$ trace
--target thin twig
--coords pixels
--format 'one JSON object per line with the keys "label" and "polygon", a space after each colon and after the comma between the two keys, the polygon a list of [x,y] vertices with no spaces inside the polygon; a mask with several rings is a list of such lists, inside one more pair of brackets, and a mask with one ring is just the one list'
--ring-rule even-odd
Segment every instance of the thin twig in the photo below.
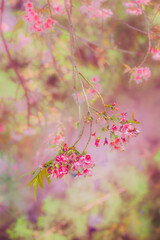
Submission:
{"label": "thin twig", "polygon": [[91,138],[92,134],[92,130],[93,120],[92,118],[90,121],[90,134],[86,145],[83,151],[83,153],[85,153],[89,143],[90,143]]}
{"label": "thin twig", "polygon": [[150,28],[148,22],[147,17],[142,7],[141,8],[142,12],[144,17],[147,30],[148,44],[148,48],[146,53],[143,59],[143,61],[138,65],[141,66],[142,66],[146,60],[150,52],[151,45],[150,34]]}

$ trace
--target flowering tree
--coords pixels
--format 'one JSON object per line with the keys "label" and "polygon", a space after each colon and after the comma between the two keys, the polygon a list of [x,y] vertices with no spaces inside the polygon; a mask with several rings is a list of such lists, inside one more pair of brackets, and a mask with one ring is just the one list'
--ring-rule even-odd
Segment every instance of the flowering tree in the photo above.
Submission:
{"label": "flowering tree", "polygon": [[[18,20],[13,29],[11,36],[7,37],[7,21],[4,15],[7,4],[12,4],[12,0],[6,3],[2,0],[1,5],[0,19],[1,49],[4,55],[2,62],[4,68],[8,63],[11,69],[13,81],[16,85],[14,95],[11,99],[2,98],[1,111],[2,115],[6,112],[14,127],[11,129],[0,122],[0,133],[7,131],[13,142],[21,141],[25,136],[40,135],[41,129],[51,124],[53,120],[58,129],[56,133],[49,133],[44,142],[46,152],[51,153],[52,157],[45,156],[45,161],[39,165],[36,171],[32,171],[32,176],[29,186],[33,184],[36,194],[38,185],[43,189],[43,182],[45,175],[49,183],[54,179],[58,179],[68,174],[76,176],[91,176],[95,163],[86,149],[90,143],[97,147],[102,144],[112,150],[123,150],[130,139],[138,135],[139,131],[135,126],[140,123],[135,118],[133,112],[132,117],[128,118],[127,113],[118,109],[115,102],[106,103],[104,98],[103,83],[100,76],[106,81],[103,75],[110,65],[111,74],[108,81],[112,82],[112,76],[114,72],[125,73],[129,88],[134,83],[141,84],[151,78],[151,71],[146,62],[150,56],[156,61],[160,59],[159,40],[159,26],[154,24],[159,11],[158,1],[144,0],[118,1],[92,0],[71,1],[73,0],[55,1],[48,0],[44,1],[23,1],[21,12],[17,12]],[[121,24],[134,33],[143,34],[147,43],[142,51],[140,43],[136,45],[135,52],[119,47],[118,31],[117,24]],[[75,122],[77,117],[75,125],[78,129],[78,136],[74,143],[69,146],[65,138],[66,132],[66,124]],[[129,23],[117,16],[116,9],[126,14],[133,20],[140,17],[142,23],[140,28]],[[88,137],[82,151],[78,150],[77,144],[81,142],[87,127],[89,130]],[[84,54],[84,48],[92,53],[92,57]],[[95,75],[91,69],[96,65],[98,70]],[[16,61],[17,54],[22,51],[22,56]],[[74,101],[76,108],[72,111],[70,107]],[[88,63],[87,68],[83,62],[83,58]],[[68,109],[71,120],[64,109]],[[25,62],[20,70],[20,62]],[[19,120],[19,114],[23,116],[23,120]],[[60,104],[65,101],[65,108]],[[29,54],[34,55],[30,61]],[[138,57],[134,62],[133,55]],[[131,66],[127,62],[128,55]],[[57,97],[58,103],[54,101]],[[25,35],[20,32],[25,31]],[[14,43],[13,38],[17,38]]]}

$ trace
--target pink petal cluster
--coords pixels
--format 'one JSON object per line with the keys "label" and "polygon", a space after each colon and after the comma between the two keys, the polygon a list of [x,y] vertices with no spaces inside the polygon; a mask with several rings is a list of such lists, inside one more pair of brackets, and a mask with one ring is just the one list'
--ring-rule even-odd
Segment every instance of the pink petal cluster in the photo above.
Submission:
{"label": "pink petal cluster", "polygon": [[152,59],[158,61],[160,61],[160,48],[150,48],[150,53],[152,53]]}
{"label": "pink petal cluster", "polygon": [[140,83],[144,80],[148,80],[151,76],[151,72],[149,68],[147,67],[137,67],[139,68],[135,67],[134,70],[134,79],[138,85]]}
{"label": "pink petal cluster", "polygon": [[[106,105],[111,109],[111,113],[113,110],[114,112],[113,116],[109,117],[108,115],[108,121],[110,119],[112,123],[111,127],[109,123],[107,121],[107,127],[104,125],[106,122],[105,120],[101,125],[103,127],[101,128],[92,134],[92,138],[93,136],[95,140],[94,144],[97,148],[98,147],[100,146],[101,136],[104,133],[109,135],[107,138],[106,135],[103,144],[104,145],[108,145],[112,148],[110,149],[124,150],[125,148],[125,146],[131,138],[135,137],[140,133],[138,129],[132,125],[137,123],[139,123],[136,119],[128,120],[127,118],[127,114],[126,112],[120,113],[120,115],[119,117],[115,115],[115,111],[117,110],[114,110],[115,106],[115,103],[111,104],[113,105]],[[99,115],[100,120],[102,120],[103,116],[101,115]],[[98,136],[98,131],[100,131],[100,133],[98,137],[96,137],[96,133]]]}
{"label": "pink petal cluster", "polygon": [[93,0],[90,5],[86,6],[87,5],[82,5],[80,8],[81,13],[86,15],[90,18],[93,19],[98,18],[96,19],[103,20],[101,19],[105,20],[113,15],[113,12],[109,9],[100,9],[100,6],[103,1],[104,3],[104,0],[99,1],[97,0]]}
{"label": "pink petal cluster", "polygon": [[59,4],[58,3],[54,1],[53,6],[53,7],[55,14],[60,15],[64,14],[64,10],[63,5]]}
{"label": "pink petal cluster", "polygon": [[123,3],[123,4],[126,8],[126,12],[129,14],[134,15],[141,15],[142,13],[141,5],[147,5],[150,0],[131,0],[131,1]]}
{"label": "pink petal cluster", "polygon": [[124,123],[126,124],[122,124],[119,128],[117,127],[113,129],[116,129],[112,131],[115,131],[116,136],[115,140],[111,140],[110,145],[112,150],[113,149],[118,149],[123,151],[125,149],[125,145],[128,141],[130,138],[135,137],[139,134],[139,130],[136,129],[138,128],[132,127],[134,126],[130,123]]}
{"label": "pink petal cluster", "polygon": [[96,138],[95,142],[95,146],[98,147],[99,147],[100,142],[100,138]]}
{"label": "pink petal cluster", "polygon": [[[91,156],[88,154],[85,155],[79,154],[75,152],[69,153],[68,149],[67,144],[65,144],[65,148],[63,146],[63,148],[63,152],[57,155],[52,165],[47,169],[49,176],[57,179],[62,178],[63,176],[73,172],[74,173],[75,172],[77,176],[92,176],[92,173],[91,168],[93,168],[95,164],[93,160],[92,162]],[[42,165],[41,168],[45,167],[45,165]],[[64,149],[66,150],[65,152]]]}
{"label": "pink petal cluster", "polygon": [[25,4],[25,14],[22,18],[24,21],[28,23],[30,32],[39,32],[39,33],[47,30],[50,29],[55,25],[56,21],[51,18],[47,18],[46,20],[38,15],[39,14],[35,12],[32,2],[28,1]]}

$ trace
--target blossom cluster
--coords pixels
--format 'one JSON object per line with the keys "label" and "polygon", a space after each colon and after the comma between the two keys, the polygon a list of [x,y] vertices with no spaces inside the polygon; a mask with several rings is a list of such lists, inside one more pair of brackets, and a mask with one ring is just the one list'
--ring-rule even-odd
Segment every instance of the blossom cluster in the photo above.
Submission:
{"label": "blossom cluster", "polygon": [[81,13],[87,15],[89,18],[94,19],[105,20],[113,15],[113,12],[109,9],[100,9],[101,3],[105,2],[105,0],[93,0],[90,5],[86,6],[87,5],[82,5],[80,8]]}
{"label": "blossom cluster", "polygon": [[65,142],[62,149],[51,163],[49,163],[49,167],[47,163],[42,165],[41,164],[41,169],[46,168],[49,176],[51,180],[53,178],[57,179],[62,178],[64,175],[71,174],[78,176],[92,176],[92,172],[91,170],[94,166],[95,164],[93,160],[92,162],[91,156],[88,154],[81,154],[75,149],[69,148]]}
{"label": "blossom cluster", "polygon": [[[114,149],[121,150],[122,152],[125,148],[126,143],[132,138],[137,136],[139,134],[139,130],[132,125],[140,123],[135,119],[129,120],[127,118],[127,113],[125,112],[122,113],[120,113],[118,117],[116,116],[115,115],[115,114],[110,117],[108,115],[108,120],[107,122],[111,121],[112,123],[112,125],[111,126],[107,125],[107,127],[103,127],[92,134],[92,138],[93,136],[95,140],[94,145],[99,148],[101,141],[103,141],[103,145],[109,145],[111,150]],[[106,122],[104,120],[104,113],[99,113],[98,116],[98,121],[101,121],[102,119],[101,125]],[[118,111],[118,108],[115,107],[115,103],[111,104],[113,105],[107,105],[111,110],[111,112]],[[102,140],[102,133],[105,134],[105,136],[104,140]],[[108,137],[106,137],[106,134],[107,134],[109,133]],[[98,134],[99,131],[99,136],[97,136]]]}
{"label": "blossom cluster", "polygon": [[149,68],[147,67],[135,67],[134,70],[134,74],[133,72],[134,78],[134,79],[138,85],[140,83],[144,80],[148,80],[151,76],[151,72]]}
{"label": "blossom cluster", "polygon": [[47,30],[52,28],[56,23],[57,22],[54,19],[50,18],[43,19],[45,18],[39,16],[39,15],[34,9],[32,2],[28,1],[25,4],[25,14],[22,18],[23,20],[29,24],[29,28],[30,32],[43,32]]}
{"label": "blossom cluster", "polygon": [[64,9],[62,5],[57,3],[58,2],[54,1],[53,6],[54,12],[55,14],[60,15],[64,14]]}
{"label": "blossom cluster", "polygon": [[[86,94],[88,99],[90,100],[94,98],[97,94],[96,92],[97,90],[100,94],[102,91],[102,87],[101,83],[99,83],[100,80],[98,76],[93,76],[92,79],[92,83],[94,84],[95,90],[94,88],[90,88],[86,90]],[[84,96],[82,92],[79,92],[75,93],[72,95],[76,103],[82,104],[85,100]]]}
{"label": "blossom cluster", "polygon": [[158,61],[160,61],[160,48],[150,48],[150,52],[152,55],[152,59]]}
{"label": "blossom cluster", "polygon": [[126,12],[129,14],[134,15],[140,15],[142,14],[142,10],[141,6],[143,5],[147,5],[150,1],[151,0],[131,0],[131,1],[123,3],[123,4],[126,8]]}

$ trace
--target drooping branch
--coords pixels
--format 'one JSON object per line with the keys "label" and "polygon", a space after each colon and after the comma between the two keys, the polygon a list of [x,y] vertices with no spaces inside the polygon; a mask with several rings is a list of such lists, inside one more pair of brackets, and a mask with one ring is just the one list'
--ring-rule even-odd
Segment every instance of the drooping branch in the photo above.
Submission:
{"label": "drooping branch", "polygon": [[2,26],[2,22],[4,7],[4,0],[1,1],[0,16],[0,33],[4,47],[7,54],[8,58],[15,73],[16,74],[19,81],[24,91],[25,97],[26,97],[28,113],[27,116],[27,122],[29,126],[30,124],[30,114],[31,116],[30,108],[30,104],[28,90],[26,86],[25,87],[25,82],[23,78],[20,74],[18,70],[18,69],[14,63],[14,62],[11,55],[6,41],[4,36]]}

